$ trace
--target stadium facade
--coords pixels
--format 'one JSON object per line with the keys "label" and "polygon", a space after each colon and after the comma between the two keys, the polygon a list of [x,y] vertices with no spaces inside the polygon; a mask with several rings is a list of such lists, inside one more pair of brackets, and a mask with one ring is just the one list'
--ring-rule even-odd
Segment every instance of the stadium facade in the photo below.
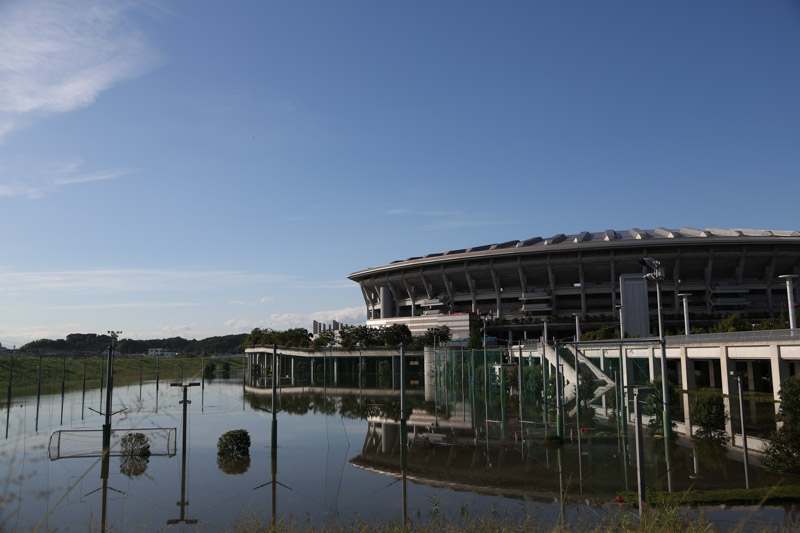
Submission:
{"label": "stadium facade", "polygon": [[[787,309],[786,284],[779,276],[800,273],[800,231],[787,231],[682,227],[678,229],[657,228],[650,230],[632,229],[624,231],[583,232],[573,235],[558,234],[549,238],[536,237],[412,257],[353,273],[347,277],[360,285],[367,309],[367,325],[378,327],[398,322],[407,323],[414,334],[445,324],[463,337],[478,313],[490,312],[493,318],[524,319],[572,315],[593,316],[617,316],[620,304],[632,323],[641,310],[627,304],[638,281],[645,308],[645,321],[656,311],[656,285],[643,282],[641,277],[649,270],[639,262],[644,256],[660,260],[667,277],[662,284],[662,299],[665,313],[683,313],[681,294],[688,294],[689,313],[761,312],[775,315]],[[794,301],[800,301],[800,283],[794,283]],[[626,280],[633,282],[625,296]]]}

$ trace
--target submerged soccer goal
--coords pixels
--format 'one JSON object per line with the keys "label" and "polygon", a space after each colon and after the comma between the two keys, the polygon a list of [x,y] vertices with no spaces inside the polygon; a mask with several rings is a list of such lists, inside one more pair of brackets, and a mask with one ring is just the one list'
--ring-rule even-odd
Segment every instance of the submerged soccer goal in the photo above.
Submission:
{"label": "submerged soccer goal", "polygon": [[[70,458],[80,458],[101,457],[103,453],[103,429],[86,429],[84,430],[57,430],[50,437],[48,450],[50,460],[54,460]],[[176,438],[177,432],[176,428],[130,428],[128,429],[111,429],[111,435],[109,456],[122,456],[124,452],[122,444],[123,440],[127,435],[136,434],[143,434],[150,449],[150,455],[157,456],[176,456]]]}

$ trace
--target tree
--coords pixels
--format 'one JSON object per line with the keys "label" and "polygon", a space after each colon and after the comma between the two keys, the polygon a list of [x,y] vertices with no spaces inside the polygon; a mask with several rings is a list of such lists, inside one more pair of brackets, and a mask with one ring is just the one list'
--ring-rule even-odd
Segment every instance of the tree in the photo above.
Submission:
{"label": "tree", "polygon": [[776,419],[784,424],[772,436],[765,450],[762,464],[771,470],[784,473],[795,474],[800,474],[800,376],[797,375],[782,382],[780,392],[781,405]]}
{"label": "tree", "polygon": [[320,332],[312,342],[311,346],[316,350],[319,350],[333,345],[335,341],[336,337],[334,330],[325,330]]}
{"label": "tree", "polygon": [[722,394],[713,389],[699,389],[692,402],[690,408],[692,422],[700,428],[695,433],[694,437],[701,438],[711,438],[717,440],[721,440],[724,444],[727,440],[727,436],[725,432],[725,425],[728,418],[726,411]]}
{"label": "tree", "polygon": [[406,324],[398,323],[380,329],[380,338],[385,346],[399,346],[401,343],[408,347],[412,343],[413,337],[409,328]]}
{"label": "tree", "polygon": [[481,349],[483,346],[483,341],[480,329],[477,325],[472,327],[471,326],[469,340],[467,345],[467,349],[475,350],[476,349]]}

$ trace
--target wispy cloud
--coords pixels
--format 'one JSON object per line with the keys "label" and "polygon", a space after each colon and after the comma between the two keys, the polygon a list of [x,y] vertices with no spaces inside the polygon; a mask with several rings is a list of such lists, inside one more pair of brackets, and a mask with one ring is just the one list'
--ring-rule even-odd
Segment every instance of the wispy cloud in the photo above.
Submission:
{"label": "wispy cloud", "polygon": [[131,2],[107,2],[100,0],[41,0],[34,2],[11,0],[0,5],[0,57],[4,58],[0,66],[0,135],[8,133],[20,123],[20,118],[51,113],[67,112],[87,106],[94,102],[100,94],[120,81],[138,76],[154,64],[158,56],[143,34],[132,27],[126,19],[126,11],[135,4]]}
{"label": "wispy cloud", "polygon": [[428,222],[425,227],[432,229],[455,229],[471,227],[478,227],[492,225],[496,225],[513,224],[514,222],[506,220],[488,220],[484,217],[480,215],[468,214],[458,211],[430,210],[415,210],[400,208],[386,211],[386,215],[426,217],[434,220]]}
{"label": "wispy cloud", "polygon": [[431,224],[427,227],[442,229],[455,229],[473,227],[481,227],[493,225],[503,225],[512,224],[515,222],[508,220],[489,220],[479,217],[467,219],[459,219],[438,221]]}
{"label": "wispy cloud", "polygon": [[16,292],[46,290],[117,291],[124,292],[158,290],[174,288],[178,284],[186,288],[198,287],[206,289],[212,287],[251,286],[258,284],[281,284],[294,281],[293,277],[285,275],[224,270],[157,270],[137,269],[98,270],[20,272],[0,269],[0,292]]}
{"label": "wispy cloud", "polygon": [[407,215],[431,217],[437,217],[456,216],[460,214],[459,212],[455,211],[429,210],[414,210],[402,208],[392,209],[386,212],[387,215]]}
{"label": "wispy cloud", "polygon": [[231,301],[228,303],[232,305],[251,306],[255,306],[261,304],[267,303],[273,301],[273,297],[262,297],[259,301],[255,302],[256,301],[249,301],[237,300]]}
{"label": "wispy cloud", "polygon": [[166,308],[189,307],[193,307],[201,305],[200,303],[186,302],[129,302],[125,303],[90,304],[80,305],[45,306],[43,309],[76,311],[83,310],[114,309],[149,309]]}
{"label": "wispy cloud", "polygon": [[136,172],[134,169],[113,169],[110,170],[75,176],[72,177],[58,178],[52,181],[56,185],[65,185],[114,179],[126,175]]}

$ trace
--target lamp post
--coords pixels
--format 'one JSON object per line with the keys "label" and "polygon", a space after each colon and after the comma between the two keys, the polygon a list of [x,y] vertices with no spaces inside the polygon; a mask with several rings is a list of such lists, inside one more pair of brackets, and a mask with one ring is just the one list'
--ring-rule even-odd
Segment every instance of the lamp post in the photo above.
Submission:
{"label": "lamp post", "polygon": [[574,313],[573,315],[575,318],[575,338],[576,342],[580,341],[581,339],[580,317],[580,313]]}
{"label": "lamp post", "polygon": [[749,478],[749,472],[748,453],[747,438],[744,414],[743,389],[742,379],[743,375],[742,372],[734,371],[730,371],[730,376],[737,378],[738,388],[739,402],[740,422],[742,435],[743,453],[744,464],[745,484],[747,489],[750,489]]}
{"label": "lamp post", "polygon": [[689,335],[690,333],[689,317],[688,306],[688,299],[691,294],[689,293],[679,293],[678,296],[682,298],[683,304],[684,323],[685,331],[685,335]]}
{"label": "lamp post", "polygon": [[784,279],[786,283],[787,293],[789,322],[791,331],[792,330],[796,329],[796,320],[794,308],[793,285],[793,279],[799,276],[795,274],[787,274],[785,275],[780,275],[779,278]]}
{"label": "lamp post", "polygon": [[614,308],[618,309],[619,315],[620,333],[620,337],[621,339],[625,338],[624,325],[623,309],[623,305],[621,304],[617,304]]}
{"label": "lamp post", "polygon": [[661,349],[661,363],[662,385],[663,409],[663,420],[664,438],[668,442],[671,437],[671,429],[670,402],[667,369],[667,365],[661,299],[661,283],[665,278],[665,273],[660,261],[652,258],[644,258],[639,261],[652,271],[644,275],[645,279],[656,282],[657,303],[659,334],[659,341]]}

